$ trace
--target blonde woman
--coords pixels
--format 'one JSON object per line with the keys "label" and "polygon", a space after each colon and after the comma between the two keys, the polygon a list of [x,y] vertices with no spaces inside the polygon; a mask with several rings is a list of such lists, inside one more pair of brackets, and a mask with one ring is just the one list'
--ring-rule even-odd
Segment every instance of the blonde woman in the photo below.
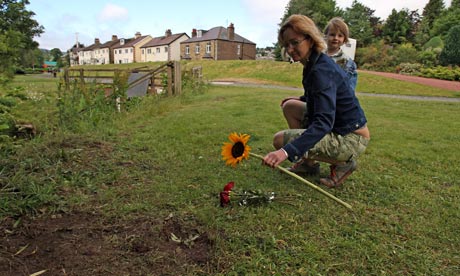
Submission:
{"label": "blonde woman", "polygon": [[308,173],[319,174],[319,165],[318,161],[330,163],[330,176],[320,179],[321,183],[331,188],[340,186],[345,180],[357,167],[357,159],[365,150],[368,144],[370,136],[365,115],[351,86],[346,72],[324,53],[325,47],[323,36],[311,19],[303,15],[292,15],[284,23],[279,32],[278,38],[279,44],[285,48],[287,54],[295,61],[304,64],[302,79],[304,90],[304,95],[300,97],[293,97],[283,100],[282,107],[290,129],[277,132],[274,137],[273,144],[276,150],[267,154],[264,158],[264,164],[271,167],[276,167],[286,159],[296,163],[292,169],[295,173],[297,168],[302,167]]}

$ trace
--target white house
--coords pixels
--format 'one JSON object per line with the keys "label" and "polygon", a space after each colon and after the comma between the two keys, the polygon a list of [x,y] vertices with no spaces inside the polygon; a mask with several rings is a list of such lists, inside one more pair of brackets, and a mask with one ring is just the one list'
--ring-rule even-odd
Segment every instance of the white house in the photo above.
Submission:
{"label": "white house", "polygon": [[119,45],[113,47],[114,55],[114,63],[117,64],[126,63],[141,62],[141,47],[153,39],[150,35],[142,36],[141,33],[137,32],[134,38],[129,40],[121,38]]}
{"label": "white house", "polygon": [[165,36],[157,37],[154,38],[143,46],[141,48],[141,61],[144,62],[167,61],[173,60],[178,61],[180,60],[180,43],[186,40],[190,37],[185,33],[172,34],[171,30],[169,29],[165,31]]}
{"label": "white house", "polygon": [[95,38],[95,40],[94,44],[91,45],[84,48],[80,51],[78,52],[79,62],[80,65],[91,64],[96,64],[95,62],[94,51],[95,49],[99,49],[100,43],[100,42],[99,38]]}

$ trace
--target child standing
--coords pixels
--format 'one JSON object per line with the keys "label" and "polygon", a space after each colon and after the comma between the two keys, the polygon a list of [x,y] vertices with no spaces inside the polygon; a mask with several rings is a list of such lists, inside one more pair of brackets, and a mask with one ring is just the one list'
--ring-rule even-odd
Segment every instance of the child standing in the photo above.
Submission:
{"label": "child standing", "polygon": [[342,45],[348,42],[349,34],[349,29],[346,23],[340,17],[335,17],[330,20],[327,25],[324,31],[326,40],[327,46],[326,54],[334,60],[338,65],[344,69],[350,80],[350,84],[354,91],[357,83],[357,74],[356,70],[357,68],[356,64],[350,57],[345,54],[341,48]]}

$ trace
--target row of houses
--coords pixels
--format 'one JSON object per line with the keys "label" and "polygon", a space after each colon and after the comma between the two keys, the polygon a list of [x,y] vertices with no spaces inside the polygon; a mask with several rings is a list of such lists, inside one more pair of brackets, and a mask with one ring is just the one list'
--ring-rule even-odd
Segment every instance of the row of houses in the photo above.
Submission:
{"label": "row of houses", "polygon": [[185,33],[172,34],[170,29],[166,30],[165,35],[158,37],[154,37],[137,32],[134,37],[126,39],[113,35],[111,40],[102,44],[98,38],[95,39],[93,44],[83,48],[78,42],[68,51],[71,66],[90,64],[116,64],[142,62],[193,60],[201,60],[205,59],[216,60],[247,60],[256,58],[256,44],[245,38],[235,33],[235,25],[231,23],[227,28],[223,27],[217,27],[207,30],[201,30],[193,29],[191,33],[191,37]]}

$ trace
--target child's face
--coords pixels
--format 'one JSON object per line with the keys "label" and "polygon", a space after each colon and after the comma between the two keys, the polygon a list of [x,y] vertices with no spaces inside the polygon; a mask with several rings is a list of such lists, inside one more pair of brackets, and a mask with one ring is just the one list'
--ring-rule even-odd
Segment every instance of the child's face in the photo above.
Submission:
{"label": "child's face", "polygon": [[340,31],[336,30],[329,30],[328,34],[327,35],[327,44],[328,50],[338,50],[344,43],[345,36]]}

